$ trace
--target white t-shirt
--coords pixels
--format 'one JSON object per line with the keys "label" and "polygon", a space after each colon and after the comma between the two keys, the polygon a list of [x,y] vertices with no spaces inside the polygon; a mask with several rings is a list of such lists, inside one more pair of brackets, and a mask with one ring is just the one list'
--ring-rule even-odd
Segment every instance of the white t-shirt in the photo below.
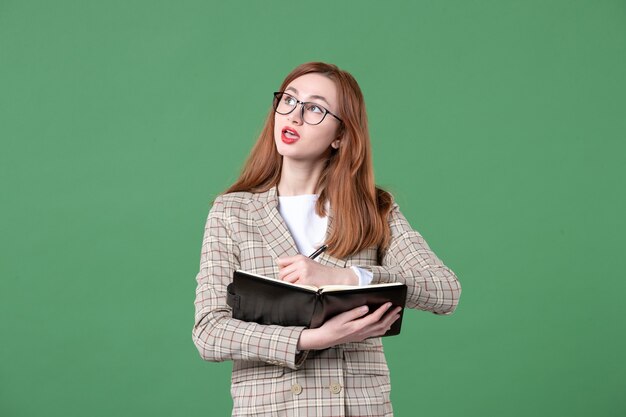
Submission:
{"label": "white t-shirt", "polygon": [[[297,196],[279,196],[279,212],[285,221],[299,252],[304,255],[308,256],[324,243],[326,232],[328,225],[328,218],[319,216],[314,209],[319,196],[317,195],[299,195]],[[373,274],[369,271],[353,266],[351,268],[359,278],[359,286],[367,285],[372,282]]]}

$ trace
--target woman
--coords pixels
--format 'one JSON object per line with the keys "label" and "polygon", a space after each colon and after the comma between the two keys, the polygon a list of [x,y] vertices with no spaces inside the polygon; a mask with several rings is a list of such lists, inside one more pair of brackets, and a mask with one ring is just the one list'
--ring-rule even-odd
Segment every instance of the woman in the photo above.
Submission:
{"label": "woman", "polygon": [[[361,90],[352,76],[333,65],[322,63],[307,63],[296,68],[288,75],[275,95],[272,109],[239,179],[225,193],[216,199],[208,217],[203,242],[195,305],[196,309],[193,339],[203,359],[211,361],[233,360],[231,392],[234,404],[233,415],[381,416],[392,415],[389,374],[380,338],[399,316],[399,309],[385,305],[370,313],[362,306],[334,317],[316,329],[262,325],[233,319],[226,303],[226,288],[237,268],[292,282],[315,285],[334,284],[367,285],[371,283],[402,282],[408,286],[406,307],[446,314],[452,313],[458,302],[460,287],[454,273],[437,258],[419,234],[411,228],[388,193],[375,187],[365,106]],[[329,248],[314,261],[306,257],[323,243]]]}

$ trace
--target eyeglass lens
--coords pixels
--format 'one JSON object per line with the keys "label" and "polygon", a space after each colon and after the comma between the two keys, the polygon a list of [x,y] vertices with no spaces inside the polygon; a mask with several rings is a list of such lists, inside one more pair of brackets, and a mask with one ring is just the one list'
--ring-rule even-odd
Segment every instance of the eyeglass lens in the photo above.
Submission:
{"label": "eyeglass lens", "polygon": [[[322,107],[314,103],[306,102],[301,104],[303,105],[302,116],[305,123],[314,125],[321,123],[326,114],[326,110]],[[294,97],[286,93],[282,93],[281,95],[276,95],[275,111],[283,115],[291,113],[298,105],[298,100]]]}

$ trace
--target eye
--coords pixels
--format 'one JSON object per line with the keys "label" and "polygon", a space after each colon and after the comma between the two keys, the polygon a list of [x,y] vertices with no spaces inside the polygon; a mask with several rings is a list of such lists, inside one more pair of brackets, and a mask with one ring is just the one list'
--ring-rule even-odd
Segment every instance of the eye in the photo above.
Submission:
{"label": "eye", "polygon": [[313,103],[307,103],[306,107],[306,111],[316,113],[323,113],[325,112],[324,108]]}
{"label": "eye", "polygon": [[297,104],[297,100],[293,97],[285,94],[283,97],[283,99],[284,103],[290,106],[294,106]]}

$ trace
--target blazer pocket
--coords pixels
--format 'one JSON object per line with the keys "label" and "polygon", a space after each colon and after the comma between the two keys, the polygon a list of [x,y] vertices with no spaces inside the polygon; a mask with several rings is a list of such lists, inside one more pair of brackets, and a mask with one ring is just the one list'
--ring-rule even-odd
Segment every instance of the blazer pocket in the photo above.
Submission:
{"label": "blazer pocket", "polygon": [[351,415],[363,415],[363,414],[384,416],[392,415],[390,396],[390,392],[391,388],[390,384],[389,371],[382,350],[359,350],[357,351],[344,351],[346,385],[351,387],[354,392],[358,392],[359,395],[352,397],[346,397],[345,401]]}
{"label": "blazer pocket", "polygon": [[360,350],[356,351],[344,351],[345,367],[346,373],[353,375],[378,375],[389,376],[389,371],[384,354],[382,350]]}
{"label": "blazer pocket", "polygon": [[271,365],[260,362],[248,362],[244,363],[238,362],[234,362],[231,380],[232,384],[237,384],[249,381],[257,381],[265,379],[271,379],[278,378],[284,375],[285,368],[281,366]]}
{"label": "blazer pocket", "polygon": [[292,399],[289,395],[290,391],[290,387],[288,383],[288,378],[283,378],[285,371],[284,367],[273,365],[266,365],[255,361],[256,366],[243,366],[238,369],[234,366],[232,375],[231,392],[233,403],[233,416],[260,416],[273,415],[268,410],[281,409],[285,410],[288,405],[287,401]]}

